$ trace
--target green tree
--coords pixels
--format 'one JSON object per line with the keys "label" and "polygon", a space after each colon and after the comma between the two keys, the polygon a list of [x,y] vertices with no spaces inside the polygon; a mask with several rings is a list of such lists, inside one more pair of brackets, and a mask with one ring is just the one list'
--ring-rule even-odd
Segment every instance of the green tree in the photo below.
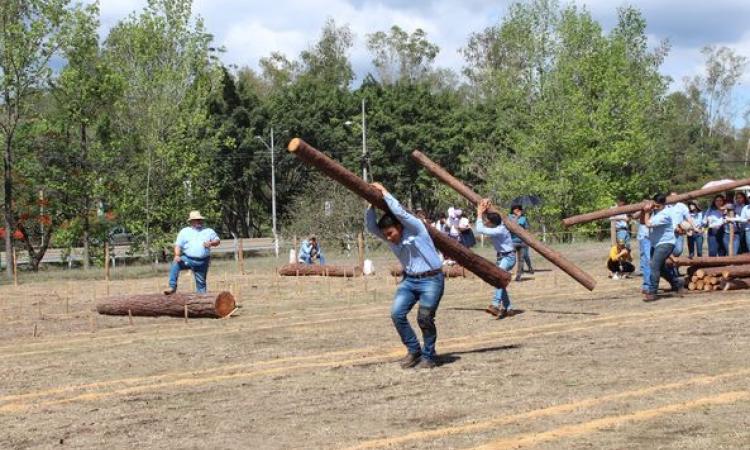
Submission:
{"label": "green tree", "polygon": [[4,0],[0,5],[0,90],[2,114],[0,114],[0,129],[2,133],[4,170],[3,175],[6,269],[8,277],[12,279],[12,232],[17,226],[17,213],[14,209],[14,170],[16,135],[21,125],[32,119],[32,101],[53,75],[48,62],[57,54],[61,44],[60,39],[61,32],[66,23],[68,0]]}
{"label": "green tree", "polygon": [[384,84],[392,84],[398,82],[414,82],[425,78],[430,72],[435,58],[439,52],[439,47],[427,40],[425,31],[418,27],[411,35],[395,24],[388,32],[379,31],[367,36],[367,48],[373,55],[373,63],[378,73],[379,80]]}

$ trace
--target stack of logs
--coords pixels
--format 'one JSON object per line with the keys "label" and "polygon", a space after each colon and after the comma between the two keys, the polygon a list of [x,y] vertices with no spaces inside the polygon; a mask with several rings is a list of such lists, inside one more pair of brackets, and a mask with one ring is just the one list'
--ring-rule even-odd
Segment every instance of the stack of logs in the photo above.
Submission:
{"label": "stack of logs", "polygon": [[674,258],[674,264],[680,266],[687,266],[686,287],[692,291],[724,291],[746,289],[750,289],[750,255],[740,255],[732,257],[686,258]]}

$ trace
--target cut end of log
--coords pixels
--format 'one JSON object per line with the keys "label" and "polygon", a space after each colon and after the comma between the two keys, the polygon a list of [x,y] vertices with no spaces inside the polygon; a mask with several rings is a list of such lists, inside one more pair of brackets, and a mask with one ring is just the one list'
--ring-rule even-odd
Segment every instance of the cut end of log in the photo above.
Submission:
{"label": "cut end of log", "polygon": [[289,142],[288,147],[288,151],[291,152],[295,152],[299,149],[301,144],[303,141],[299,138],[294,138]]}
{"label": "cut end of log", "polygon": [[217,316],[222,318],[225,317],[234,311],[236,307],[235,297],[228,291],[221,291],[217,296],[215,303],[215,309]]}

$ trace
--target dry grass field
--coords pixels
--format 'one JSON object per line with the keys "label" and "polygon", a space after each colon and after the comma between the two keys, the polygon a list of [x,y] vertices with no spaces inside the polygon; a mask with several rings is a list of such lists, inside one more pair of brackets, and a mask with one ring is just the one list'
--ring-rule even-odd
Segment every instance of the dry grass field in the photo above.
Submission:
{"label": "dry grass field", "polygon": [[[441,365],[430,371],[402,370],[394,361],[405,353],[388,318],[395,280],[386,274],[390,259],[385,254],[376,258],[377,276],[355,279],[277,277],[272,258],[246,259],[244,276],[231,261],[217,261],[208,276],[211,291],[232,290],[243,308],[228,320],[161,318],[104,317],[92,312],[94,301],[108,293],[153,292],[165,287],[165,270],[128,279],[126,268],[109,283],[66,274],[22,275],[19,287],[0,285],[0,448],[217,448],[258,449],[305,448],[593,448],[598,449],[647,448],[690,449],[750,448],[750,293],[740,291],[668,297],[649,304],[640,301],[640,279],[609,280],[603,267],[607,244],[564,245],[561,250],[598,279],[597,289],[590,293],[534,254],[539,271],[510,287],[512,299],[523,314],[496,321],[482,311],[493,290],[476,278],[450,279],[437,316]],[[181,288],[191,289],[185,276]]]}

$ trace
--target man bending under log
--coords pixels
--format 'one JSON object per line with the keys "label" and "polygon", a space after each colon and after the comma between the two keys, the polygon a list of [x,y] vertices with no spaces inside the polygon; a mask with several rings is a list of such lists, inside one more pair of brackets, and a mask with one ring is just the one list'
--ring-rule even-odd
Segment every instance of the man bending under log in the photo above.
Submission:
{"label": "man bending under log", "polygon": [[164,291],[164,295],[172,295],[176,290],[180,271],[189,269],[193,271],[197,293],[206,293],[206,279],[210,261],[210,248],[220,245],[220,239],[213,229],[204,227],[204,218],[199,211],[190,211],[188,221],[190,227],[185,227],[178,234],[174,246],[174,256],[169,275],[169,288]]}
{"label": "man bending under log", "polygon": [[[501,216],[497,213],[488,211],[491,205],[490,199],[483,199],[477,206],[477,210],[476,229],[478,233],[486,235],[490,238],[497,253],[497,266],[501,269],[508,272],[512,270],[516,263],[516,254],[514,244],[510,233],[502,222]],[[502,319],[511,314],[511,302],[506,288],[497,288],[492,303],[484,310],[498,319]]]}
{"label": "man bending under log", "polygon": [[[435,348],[437,335],[434,318],[444,291],[444,278],[440,257],[424,223],[406,211],[394,197],[378,182],[371,185],[380,191],[390,211],[377,220],[375,209],[371,206],[367,209],[365,218],[368,231],[388,243],[404,269],[404,276],[396,291],[391,310],[392,321],[408,353],[400,362],[402,368],[414,367],[428,369],[436,366],[436,355]],[[417,321],[423,335],[424,345],[420,348],[420,343],[409,323],[407,315],[418,301]]]}

